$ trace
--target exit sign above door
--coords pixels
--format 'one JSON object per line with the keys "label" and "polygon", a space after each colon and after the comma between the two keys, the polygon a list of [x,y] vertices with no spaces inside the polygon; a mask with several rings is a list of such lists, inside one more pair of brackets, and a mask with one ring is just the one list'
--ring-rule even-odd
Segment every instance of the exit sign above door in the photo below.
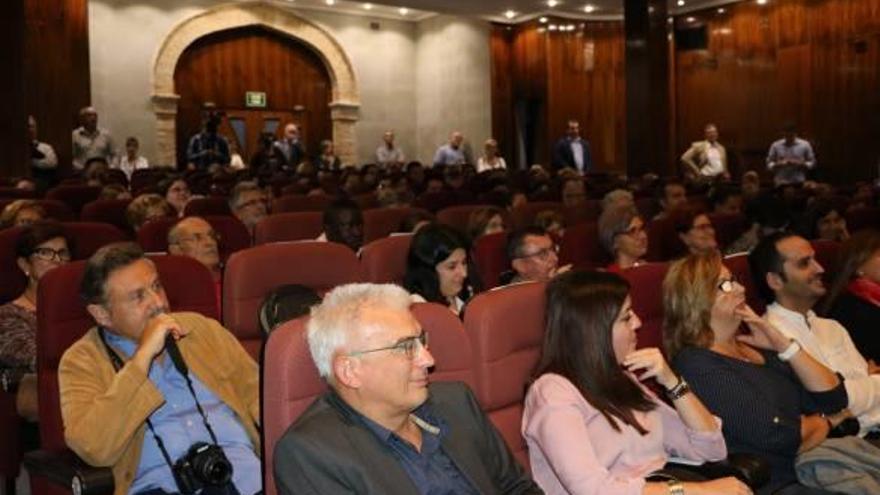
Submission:
{"label": "exit sign above door", "polygon": [[246,107],[251,108],[265,108],[267,105],[267,98],[265,92],[251,91],[247,91],[245,101]]}

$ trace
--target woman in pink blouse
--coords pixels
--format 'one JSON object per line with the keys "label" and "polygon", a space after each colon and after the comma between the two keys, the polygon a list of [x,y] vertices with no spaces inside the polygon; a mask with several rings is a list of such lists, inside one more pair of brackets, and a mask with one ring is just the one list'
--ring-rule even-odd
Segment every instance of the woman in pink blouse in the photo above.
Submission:
{"label": "woman in pink blouse", "polygon": [[[698,483],[647,482],[646,478],[654,471],[662,468],[670,456],[702,461],[724,459],[727,453],[719,422],[671,369],[657,348],[636,349],[636,331],[642,323],[632,310],[627,282],[616,274],[596,272],[571,272],[556,277],[547,287],[547,328],[536,380],[532,383],[526,397],[522,431],[528,445],[533,477],[548,494],[640,495],[645,494],[749,494],[749,488],[733,477]],[[664,403],[638,381],[653,378],[666,390],[674,408]]]}

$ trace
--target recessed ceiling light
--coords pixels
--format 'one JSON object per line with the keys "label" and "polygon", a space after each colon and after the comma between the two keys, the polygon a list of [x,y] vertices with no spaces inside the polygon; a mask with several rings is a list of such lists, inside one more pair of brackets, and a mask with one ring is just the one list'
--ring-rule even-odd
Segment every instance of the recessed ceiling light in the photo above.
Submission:
{"label": "recessed ceiling light", "polygon": [[504,12],[504,16],[508,19],[513,19],[518,14],[514,11],[512,10],[508,10]]}
{"label": "recessed ceiling light", "polygon": [[405,7],[401,7],[398,11],[400,15],[405,16],[409,13],[409,9]]}
{"label": "recessed ceiling light", "polygon": [[557,26],[554,24],[552,24],[548,26],[548,29],[551,31],[555,31],[557,30]]}
{"label": "recessed ceiling light", "polygon": [[588,4],[583,9],[585,13],[590,13],[594,12],[596,8],[595,7],[594,5]]}
{"label": "recessed ceiling light", "polygon": [[756,0],[758,5],[763,5],[767,4],[767,0]]}
{"label": "recessed ceiling light", "polygon": [[723,8],[718,8],[717,11],[718,14],[723,14],[727,11]]}
{"label": "recessed ceiling light", "polygon": [[681,7],[685,5],[685,0],[678,0],[677,3],[678,6]]}
{"label": "recessed ceiling light", "polygon": [[366,3],[362,5],[365,10],[371,10],[373,7],[374,6],[370,3]]}
{"label": "recessed ceiling light", "polygon": [[688,23],[692,23],[696,21],[696,18],[691,16],[689,17],[687,17],[686,20]]}
{"label": "recessed ceiling light", "polygon": [[329,6],[331,6],[335,4],[336,2],[336,0],[325,0],[325,3]]}
{"label": "recessed ceiling light", "polygon": [[540,23],[544,24],[548,22],[548,18],[546,17],[540,17],[539,20]]}
{"label": "recessed ceiling light", "polygon": [[559,4],[559,1],[557,0],[547,0],[546,4],[547,4],[548,7],[553,8]]}

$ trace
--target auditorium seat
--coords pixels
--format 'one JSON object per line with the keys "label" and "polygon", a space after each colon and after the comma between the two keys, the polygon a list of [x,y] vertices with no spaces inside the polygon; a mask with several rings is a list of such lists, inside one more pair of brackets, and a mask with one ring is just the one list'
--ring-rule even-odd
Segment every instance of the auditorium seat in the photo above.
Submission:
{"label": "auditorium seat", "polygon": [[[47,461],[68,452],[64,439],[58,383],[58,366],[64,352],[94,324],[78,294],[85,266],[84,260],[70,263],[46,273],[39,286],[38,304],[37,353],[41,450],[27,455],[25,462],[31,477],[32,493],[44,495],[77,492],[63,488],[65,484],[57,465]],[[172,256],[158,256],[153,258],[166,292],[172,311],[194,311],[216,319],[217,312],[211,275],[204,266],[189,258]]]}
{"label": "auditorium seat", "polygon": [[130,181],[130,189],[134,197],[142,193],[146,190],[157,188],[158,183],[167,170],[163,170],[162,168],[148,168],[146,169],[138,169],[133,171]]}
{"label": "auditorium seat", "polygon": [[568,227],[587,222],[596,222],[600,213],[600,200],[587,199],[580,205],[572,207],[564,207],[564,221],[566,226]]}
{"label": "auditorium seat", "polygon": [[38,193],[35,191],[26,190],[8,186],[0,186],[0,199],[34,199],[38,197]]}
{"label": "auditorium seat", "polygon": [[869,228],[880,230],[880,208],[876,207],[869,207],[865,208],[857,208],[846,212],[845,216],[848,230],[852,233]]}
{"label": "auditorium seat", "polygon": [[178,218],[169,216],[150,220],[143,224],[136,234],[136,240],[145,252],[158,253],[167,252],[168,248],[167,235],[171,227],[177,223]]}
{"label": "auditorium seat", "polygon": [[301,211],[297,212],[274,213],[264,218],[255,227],[254,244],[258,245],[276,242],[288,241],[315,240],[323,231],[322,213],[317,211]]}
{"label": "auditorium seat", "polygon": [[101,186],[75,185],[59,185],[47,191],[46,195],[46,199],[61,201],[67,205],[77,214],[81,211],[83,206],[89,202],[97,200],[101,191]]}
{"label": "auditorium seat", "polygon": [[231,216],[232,212],[229,207],[227,199],[222,197],[200,197],[191,199],[186,205],[184,211],[185,216]]}
{"label": "auditorium seat", "polygon": [[511,229],[514,230],[525,228],[531,225],[536,215],[541,212],[547,210],[554,211],[565,217],[565,209],[561,202],[543,201],[531,201],[512,210],[511,215]]}
{"label": "auditorium seat", "polygon": [[714,228],[719,248],[723,249],[736,240],[747,230],[747,222],[743,214],[723,214],[713,213],[708,216]]}
{"label": "auditorium seat", "polygon": [[686,248],[679,236],[672,219],[667,217],[662,219],[657,219],[647,222],[648,248],[646,259],[650,261],[666,261],[675,259],[685,254]]}
{"label": "auditorium seat", "polygon": [[283,196],[274,200],[272,204],[272,213],[299,212],[321,212],[337,198],[325,195],[290,195],[288,196]]}
{"label": "auditorium seat", "polygon": [[755,278],[752,276],[748,260],[748,254],[736,254],[723,258],[724,265],[730,270],[733,275],[745,289],[746,293],[746,302],[756,313],[760,315],[764,313],[766,305],[761,296],[758,290]]}
{"label": "auditorium seat", "polygon": [[363,210],[373,209],[378,207],[378,201],[375,193],[371,192],[356,195],[351,199]]}
{"label": "auditorium seat", "polygon": [[606,254],[599,243],[598,238],[597,223],[589,222],[566,227],[565,232],[560,243],[559,260],[559,266],[571,264],[576,268],[585,268],[590,269],[605,266],[611,262],[610,256]]}
{"label": "auditorium seat", "polygon": [[110,199],[100,200],[100,199],[88,203],[84,205],[80,215],[80,220],[88,222],[98,222],[110,224],[116,227],[127,234],[131,232],[131,228],[126,217],[126,209],[131,201],[131,199]]}
{"label": "auditorium seat", "polygon": [[635,200],[637,210],[642,217],[646,222],[654,217],[658,212],[658,205],[656,200],[650,196],[640,197]]}
{"label": "auditorium seat", "polygon": [[476,270],[480,281],[485,289],[490,289],[496,287],[500,284],[500,277],[502,273],[510,268],[510,261],[507,259],[506,248],[508,233],[504,232],[499,232],[478,237],[473,244],[471,254],[473,263],[472,264]]}
{"label": "auditorium seat", "polygon": [[361,251],[361,264],[366,281],[375,283],[394,283],[402,285],[406,271],[408,254],[412,238],[412,234],[403,234],[382,238],[366,244]]}
{"label": "auditorium seat", "polygon": [[[221,215],[217,216],[207,216],[203,217],[220,237],[219,248],[221,261],[226,261],[231,254],[251,246],[250,234],[242,222],[237,217]],[[152,220],[143,225],[137,234],[137,241],[145,251],[153,253],[168,252],[168,232],[180,219],[173,217],[165,217]]]}
{"label": "auditorium seat", "polygon": [[668,263],[649,263],[621,271],[621,275],[630,283],[630,295],[633,310],[642,322],[642,326],[637,332],[638,348],[653,347],[663,349],[662,329],[663,323],[663,298],[662,283],[668,269]]}
{"label": "auditorium seat", "polygon": [[815,253],[815,260],[821,265],[825,271],[823,275],[823,280],[828,287],[834,276],[833,272],[838,265],[838,255],[840,250],[841,244],[835,241],[819,240],[814,240],[810,241]]}
{"label": "auditorium seat", "polygon": [[477,210],[489,207],[491,205],[461,205],[459,206],[452,206],[444,208],[438,211],[436,215],[437,221],[442,224],[453,227],[463,234],[467,232],[468,222],[471,214]]}
{"label": "auditorium seat", "polygon": [[77,213],[75,213],[73,209],[63,202],[57,200],[47,199],[37,200],[37,203],[42,207],[46,214],[47,218],[54,219],[60,222],[65,222],[74,221],[77,217]]}
{"label": "auditorium seat", "polygon": [[524,467],[529,465],[526,447],[520,431],[526,387],[539,360],[544,331],[545,283],[522,283],[480,294],[470,301],[465,310],[464,326],[472,348],[477,398],[517,459]]}
{"label": "auditorium seat", "polygon": [[110,224],[91,222],[68,222],[61,225],[67,235],[73,241],[73,249],[72,256],[73,260],[87,259],[102,246],[112,243],[130,240],[124,232]]}
{"label": "auditorium seat", "polygon": [[224,324],[242,340],[252,355],[258,355],[263,335],[258,323],[258,311],[266,295],[277,287],[287,284],[299,284],[310,288],[322,295],[337,285],[362,281],[361,268],[357,257],[347,246],[329,242],[295,242],[265,244],[237,252],[230,257],[224,270],[222,312]]}
{"label": "auditorium seat", "polygon": [[412,208],[404,207],[402,208],[380,208],[368,209],[363,211],[364,226],[363,233],[365,243],[386,237],[393,233],[399,232],[400,223],[414,210]]}

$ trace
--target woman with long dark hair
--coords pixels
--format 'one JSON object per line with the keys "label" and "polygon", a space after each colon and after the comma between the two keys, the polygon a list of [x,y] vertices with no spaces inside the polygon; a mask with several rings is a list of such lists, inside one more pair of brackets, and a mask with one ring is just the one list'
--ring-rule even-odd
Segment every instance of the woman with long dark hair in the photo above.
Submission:
{"label": "woman with long dark hair", "polygon": [[[649,482],[645,479],[654,471],[662,468],[671,454],[695,460],[717,460],[725,458],[727,453],[719,422],[689,390],[687,383],[674,374],[657,348],[636,349],[636,331],[642,324],[632,310],[628,283],[616,274],[604,272],[570,272],[557,276],[547,286],[546,330],[541,359],[526,398],[522,431],[528,444],[533,477],[548,494],[635,494],[700,493],[751,494],[751,490],[733,477],[698,483]],[[653,378],[666,390],[673,407],[664,403],[640,382]]]}
{"label": "woman with long dark hair", "polygon": [[418,231],[413,237],[407,260],[407,268],[404,280],[404,287],[419,301],[435,302],[447,306],[454,313],[458,315],[474,291],[473,277],[468,266],[468,246],[462,235],[450,227],[438,224],[429,224]]}

